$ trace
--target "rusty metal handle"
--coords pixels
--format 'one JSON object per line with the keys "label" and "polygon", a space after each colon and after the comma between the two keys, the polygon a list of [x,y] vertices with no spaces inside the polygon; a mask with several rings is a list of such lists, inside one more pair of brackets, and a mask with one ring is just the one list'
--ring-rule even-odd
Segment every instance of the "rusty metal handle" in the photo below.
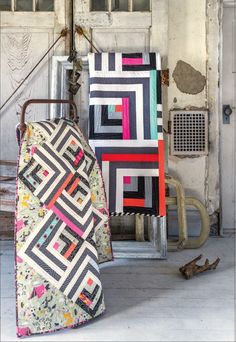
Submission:
{"label": "rusty metal handle", "polygon": [[69,104],[73,107],[74,115],[74,116],[73,120],[76,121],[77,119],[77,108],[75,103],[73,100],[55,99],[32,99],[28,100],[23,104],[22,109],[20,116],[20,120],[19,129],[21,133],[22,136],[26,129],[25,119],[25,115],[26,109],[30,104],[60,104],[64,103]]}

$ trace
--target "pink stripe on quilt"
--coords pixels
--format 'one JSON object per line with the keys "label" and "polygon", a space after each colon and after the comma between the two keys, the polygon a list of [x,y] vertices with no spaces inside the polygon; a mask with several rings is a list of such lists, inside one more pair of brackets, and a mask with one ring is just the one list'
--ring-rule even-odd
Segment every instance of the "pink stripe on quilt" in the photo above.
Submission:
{"label": "pink stripe on quilt", "polygon": [[[129,140],[130,138],[130,130],[129,113],[129,98],[123,98],[122,101],[122,117],[123,135],[123,139],[125,140]],[[123,178],[124,184],[130,184],[131,182],[131,178],[126,176]]]}
{"label": "pink stripe on quilt", "polygon": [[142,65],[143,63],[143,58],[122,58],[122,64],[125,65]]}
{"label": "pink stripe on quilt", "polygon": [[79,228],[64,215],[62,214],[60,210],[59,210],[54,206],[52,206],[51,210],[69,227],[76,233],[80,236],[81,236],[85,233]]}
{"label": "pink stripe on quilt", "polygon": [[74,162],[75,165],[77,165],[82,157],[83,157],[84,153],[82,150],[79,152],[80,153],[76,155]]}
{"label": "pink stripe on quilt", "polygon": [[129,113],[129,98],[122,98],[122,117],[123,135],[123,139],[127,139],[126,140],[130,139],[130,130]]}

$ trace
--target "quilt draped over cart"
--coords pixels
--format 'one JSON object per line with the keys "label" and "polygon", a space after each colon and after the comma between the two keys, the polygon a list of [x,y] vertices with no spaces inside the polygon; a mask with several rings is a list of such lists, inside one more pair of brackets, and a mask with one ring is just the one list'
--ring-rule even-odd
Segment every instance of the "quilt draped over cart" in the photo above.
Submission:
{"label": "quilt draped over cart", "polygon": [[112,259],[108,213],[102,179],[99,167],[93,152],[88,145],[79,128],[74,122],[64,119],[54,119],[56,120],[29,123],[21,143],[18,170],[17,191],[15,245],[16,251],[16,286],[17,308],[17,332],[18,336],[47,332],[68,327],[74,327],[94,318],[103,313],[105,309],[103,293],[98,264]]}

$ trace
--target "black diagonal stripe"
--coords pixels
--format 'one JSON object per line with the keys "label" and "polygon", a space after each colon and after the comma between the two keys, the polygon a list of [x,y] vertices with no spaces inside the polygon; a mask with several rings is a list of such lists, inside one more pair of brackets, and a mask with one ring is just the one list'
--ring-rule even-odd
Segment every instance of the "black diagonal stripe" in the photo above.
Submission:
{"label": "black diagonal stripe", "polygon": [[[74,132],[74,128],[70,127],[69,133],[68,131],[65,135],[65,132],[62,133],[63,137],[60,143],[57,147],[56,149],[59,153],[63,147],[64,147],[70,137],[71,141],[72,140],[72,136],[73,137],[80,142],[80,138],[77,132]],[[65,125],[64,127],[66,127]]]}
{"label": "black diagonal stripe", "polygon": [[62,255],[64,255],[70,246],[72,242],[70,239],[68,239],[63,233],[58,237],[63,241],[64,241],[66,245],[64,247],[60,253]]}
{"label": "black diagonal stripe", "polygon": [[76,255],[79,251],[79,250],[84,242],[85,241],[81,238],[78,242],[75,248],[72,252],[68,258],[69,261],[72,261]]}
{"label": "black diagonal stripe", "polygon": [[89,300],[93,301],[97,294],[100,288],[98,285],[96,285],[92,293],[91,294],[88,290],[84,289],[82,292],[82,294],[84,294]]}
{"label": "black diagonal stripe", "polygon": [[28,174],[29,168],[36,162],[34,158],[31,158],[31,159],[25,167],[19,172],[18,176],[21,181],[25,184],[32,193],[34,192],[36,188],[28,181],[24,174]]}
{"label": "black diagonal stripe", "polygon": [[95,240],[94,242],[94,237],[95,229],[93,229],[93,231],[92,229],[86,239],[86,241],[90,243],[96,250],[97,248],[97,246]]}
{"label": "black diagonal stripe", "polygon": [[[51,200],[57,191],[62,185],[68,177],[68,175],[71,171],[70,170],[64,162],[63,164],[63,160],[57,156],[51,148],[45,144],[44,143],[43,147],[48,153],[48,154],[52,156],[52,158],[56,160],[65,171],[65,175],[59,180],[58,179],[61,173],[59,171],[55,166],[52,161],[47,158],[41,151],[37,150],[36,152],[40,158],[46,162],[48,166],[52,168],[55,173],[50,180],[50,184],[52,184],[56,181],[57,181],[56,188],[55,186],[53,190],[50,194],[44,204],[48,204]],[[39,193],[37,196],[40,200],[42,197],[48,189],[44,187]]]}
{"label": "black diagonal stripe", "polygon": [[[62,135],[63,135],[64,131],[67,127],[67,123],[63,120],[62,124],[60,124],[62,125],[57,127],[57,132],[53,132],[56,134],[53,137],[50,141],[50,142],[53,146]],[[61,123],[61,120],[60,121]]]}
{"label": "black diagonal stripe", "polygon": [[70,153],[71,154],[75,157],[78,155],[81,150],[80,146],[79,148],[78,146],[76,150],[73,150],[69,145],[67,149]]}
{"label": "black diagonal stripe", "polygon": [[90,165],[88,168],[87,166],[87,171],[89,177],[90,175],[90,174],[92,171],[95,164],[96,159],[95,158],[91,153],[85,150],[84,151],[85,157],[87,165],[88,166],[89,163]]}
{"label": "black diagonal stripe", "polygon": [[74,182],[78,177],[79,176],[75,173],[65,188],[66,191],[68,191],[71,187]]}
{"label": "black diagonal stripe", "polygon": [[35,168],[32,170],[31,175],[34,180],[39,184],[43,183],[42,182],[42,180],[37,174],[42,168],[43,167],[39,164],[37,164]]}
{"label": "black diagonal stripe", "polygon": [[94,308],[92,309],[88,306],[79,298],[77,299],[76,304],[78,305],[86,312],[92,317],[94,317],[96,314],[100,305],[101,305],[103,298],[103,294],[101,291],[101,294]]}
{"label": "black diagonal stripe", "polygon": [[[73,199],[77,194],[79,191],[79,190],[78,186],[77,186],[70,195]],[[77,200],[78,202],[78,199]]]}
{"label": "black diagonal stripe", "polygon": [[41,126],[50,136],[52,133],[52,132],[48,127],[47,122],[43,121],[44,122],[39,122],[38,125]]}
{"label": "black diagonal stripe", "polygon": [[88,194],[86,190],[78,184],[77,187],[77,191],[81,192],[85,197],[87,194]]}
{"label": "black diagonal stripe", "polygon": [[39,239],[45,232],[48,227],[56,217],[53,213],[49,218],[45,225],[40,230],[40,231],[34,238],[30,243],[28,247],[25,252],[32,260],[36,263],[46,272],[51,276],[58,281],[60,280],[61,276],[50,267],[41,259],[33,252],[33,248],[37,245],[37,242]]}
{"label": "black diagonal stripe", "polygon": [[58,125],[56,125],[52,122],[48,120],[46,122],[48,126],[49,126],[53,129],[51,130],[55,130],[57,126]]}
{"label": "black diagonal stripe", "polygon": [[47,273],[56,280],[59,281],[61,277],[56,271],[49,267],[46,263],[30,250],[27,250],[27,253],[26,253],[35,263],[39,265],[39,267]]}
{"label": "black diagonal stripe", "polygon": [[46,256],[54,263],[63,270],[65,271],[67,268],[67,266],[65,265],[56,257],[48,250],[47,251],[47,247],[50,243],[58,230],[62,223],[63,222],[59,220],[55,227],[54,226],[53,230],[47,238],[40,248],[40,251]]}
{"label": "black diagonal stripe", "polygon": [[[93,274],[99,279],[100,275],[99,273],[89,261],[88,263],[84,269],[81,273],[79,277],[68,295],[69,298],[73,298],[73,297],[81,283],[84,279],[85,278],[88,271],[89,271]],[[87,255],[86,255],[83,258],[84,260]],[[91,256],[92,253],[90,253],[89,256]],[[94,261],[97,263],[97,260]],[[94,257],[91,258],[94,259]],[[78,271],[77,271],[78,273],[80,272]],[[80,263],[80,260],[79,261]]]}
{"label": "black diagonal stripe", "polygon": [[83,156],[82,156],[77,164],[74,163],[74,162],[69,155],[65,152],[63,155],[63,156],[70,164],[74,169],[74,170],[78,170],[84,162],[85,161],[85,157]]}
{"label": "black diagonal stripe", "polygon": [[[82,226],[80,221],[73,216],[69,213],[57,202],[53,205],[61,212],[72,222],[84,232],[88,227],[93,219],[93,214],[91,213],[86,221]],[[85,209],[82,210],[82,212],[76,207],[69,202],[67,201],[69,200],[64,201],[64,198],[61,197],[64,202],[68,202],[68,205],[71,209],[76,214],[75,216],[81,217],[83,218],[87,212],[86,208],[91,209],[88,207],[91,206],[91,203],[87,203],[85,207]],[[73,209],[72,207],[73,205]]]}
{"label": "black diagonal stripe", "polygon": [[82,240],[83,243],[85,241],[82,237],[78,236],[78,234],[72,230],[67,226],[66,225],[65,229],[68,233],[78,240]]}
{"label": "black diagonal stripe", "polygon": [[[88,271],[88,267],[84,267],[86,268],[80,273],[79,272],[79,267],[80,269],[82,263],[87,256],[91,257],[97,264],[97,258],[88,248],[85,248],[85,249],[77,263],[76,263],[60,288],[60,291],[64,292],[67,287],[70,283],[73,278],[74,278],[76,274],[80,274],[75,284],[67,297],[72,298],[75,292],[76,291],[86,275],[87,271]],[[92,272],[93,273],[99,278],[99,274],[90,263],[89,266],[90,267],[93,269]]]}

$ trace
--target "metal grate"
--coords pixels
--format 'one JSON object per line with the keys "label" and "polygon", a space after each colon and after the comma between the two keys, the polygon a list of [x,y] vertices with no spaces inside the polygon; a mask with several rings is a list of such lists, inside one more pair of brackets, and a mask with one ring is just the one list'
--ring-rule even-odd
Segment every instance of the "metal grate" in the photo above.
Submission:
{"label": "metal grate", "polygon": [[200,111],[172,110],[171,113],[171,121],[172,125],[171,134],[171,155],[204,155],[208,153],[208,111]]}

